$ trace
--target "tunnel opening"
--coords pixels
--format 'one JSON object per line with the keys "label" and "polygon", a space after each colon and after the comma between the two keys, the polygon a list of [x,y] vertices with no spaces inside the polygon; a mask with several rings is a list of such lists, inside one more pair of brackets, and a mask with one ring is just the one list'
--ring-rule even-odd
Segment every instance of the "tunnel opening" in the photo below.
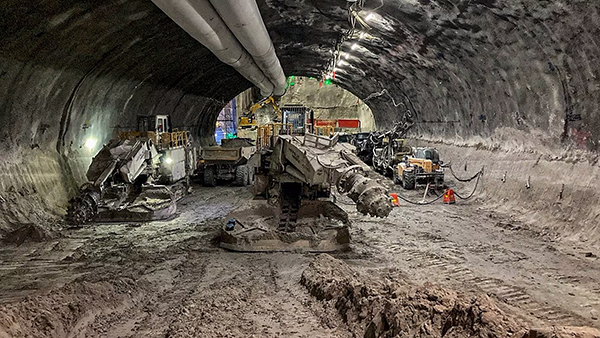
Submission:
{"label": "tunnel opening", "polygon": [[274,101],[265,101],[256,88],[250,88],[235,96],[218,114],[214,135],[216,144],[221,144],[221,140],[240,137],[257,141],[256,127],[274,122],[279,123],[283,122],[287,124],[298,119],[293,117],[297,111],[308,109],[312,113],[307,113],[305,122],[292,128],[303,128],[305,123],[315,125],[318,129],[322,127],[332,127],[333,132],[348,134],[373,131],[377,126],[372,112],[367,104],[350,92],[330,81],[319,80],[313,77],[292,75],[287,78],[288,85],[286,95]]}

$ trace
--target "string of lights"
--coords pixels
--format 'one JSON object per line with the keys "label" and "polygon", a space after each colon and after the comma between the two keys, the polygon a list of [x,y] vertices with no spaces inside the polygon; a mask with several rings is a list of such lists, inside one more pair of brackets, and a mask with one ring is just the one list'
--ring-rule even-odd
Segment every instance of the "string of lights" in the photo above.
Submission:
{"label": "string of lights", "polygon": [[[347,12],[348,12],[348,19],[350,26],[346,31],[342,33],[340,37],[336,42],[332,53],[332,57],[322,75],[322,79],[319,85],[326,84],[331,84],[331,79],[335,79],[337,67],[345,65],[347,62],[342,59],[342,47],[345,42],[352,39],[356,39],[357,37],[356,23],[358,22],[366,29],[370,29],[369,25],[367,24],[365,20],[361,18],[359,14],[362,10],[365,2],[365,0],[350,0]],[[357,48],[356,43],[352,47],[353,50]],[[363,37],[365,33],[361,33]],[[346,60],[348,57],[346,54]]]}

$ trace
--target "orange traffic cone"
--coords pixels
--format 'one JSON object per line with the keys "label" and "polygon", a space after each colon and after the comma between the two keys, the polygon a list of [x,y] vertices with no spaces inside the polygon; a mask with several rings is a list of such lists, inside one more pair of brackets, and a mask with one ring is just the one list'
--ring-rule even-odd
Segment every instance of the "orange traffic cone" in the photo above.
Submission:
{"label": "orange traffic cone", "polygon": [[390,193],[391,198],[392,198],[391,202],[393,207],[398,207],[400,206],[399,201],[398,195],[395,193]]}
{"label": "orange traffic cone", "polygon": [[447,189],[444,194],[443,197],[443,203],[446,204],[454,204],[456,203],[454,191],[451,189]]}

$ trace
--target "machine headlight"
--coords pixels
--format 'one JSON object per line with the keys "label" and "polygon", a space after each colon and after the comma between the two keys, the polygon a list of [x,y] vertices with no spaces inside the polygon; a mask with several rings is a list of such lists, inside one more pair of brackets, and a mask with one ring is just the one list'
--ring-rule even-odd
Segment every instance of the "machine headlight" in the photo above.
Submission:
{"label": "machine headlight", "polygon": [[94,138],[90,138],[86,140],[84,146],[90,151],[94,150],[97,144],[97,139]]}

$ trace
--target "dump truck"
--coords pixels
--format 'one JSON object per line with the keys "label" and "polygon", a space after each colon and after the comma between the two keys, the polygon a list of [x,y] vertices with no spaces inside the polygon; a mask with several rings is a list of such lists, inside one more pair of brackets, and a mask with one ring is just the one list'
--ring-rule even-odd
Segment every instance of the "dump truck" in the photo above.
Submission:
{"label": "dump truck", "polygon": [[256,147],[249,139],[241,138],[223,139],[221,146],[203,147],[201,151],[199,169],[203,176],[203,182],[205,186],[215,187],[219,181],[233,182],[237,185],[242,186],[246,186],[251,184],[253,180],[254,169],[257,161],[253,158],[256,152]]}
{"label": "dump truck", "polygon": [[273,141],[270,148],[263,148],[260,153],[260,164],[258,168],[254,185],[254,191],[257,197],[246,205],[231,212],[227,217],[230,221],[223,227],[220,243],[221,247],[236,251],[286,251],[327,252],[347,249],[349,245],[348,217],[345,211],[335,204],[335,191],[355,202],[357,211],[363,214],[378,217],[387,217],[391,210],[391,203],[386,189],[368,176],[371,169],[353,153],[350,145],[338,142],[338,135],[330,137],[306,133],[302,135],[272,135]]}
{"label": "dump truck", "polygon": [[86,174],[88,181],[81,186],[78,195],[71,199],[67,211],[67,219],[74,224],[82,224],[92,221],[144,221],[166,219],[175,215],[177,209],[176,202],[189,191],[189,179],[195,170],[197,150],[192,144],[190,132],[171,129],[169,115],[156,115],[154,116],[138,116],[138,130],[120,132],[112,139],[94,156]]}
{"label": "dump truck", "polygon": [[402,185],[404,189],[410,190],[415,189],[417,184],[428,184],[433,183],[434,188],[439,189],[444,187],[444,172],[438,151],[434,148],[421,147],[419,148],[413,148],[413,155],[405,155],[404,160],[397,164],[397,168],[394,175],[394,182]]}

